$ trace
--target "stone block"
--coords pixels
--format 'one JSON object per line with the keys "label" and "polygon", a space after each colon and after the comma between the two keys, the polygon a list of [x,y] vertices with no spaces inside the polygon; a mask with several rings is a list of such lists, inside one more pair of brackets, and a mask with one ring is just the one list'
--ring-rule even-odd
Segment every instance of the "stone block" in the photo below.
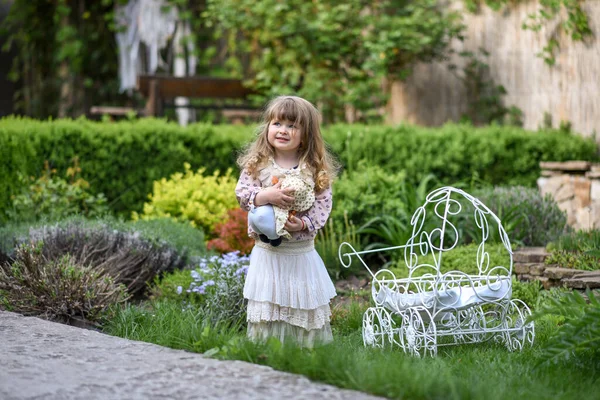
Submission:
{"label": "stone block", "polygon": [[547,170],[554,170],[574,172],[583,172],[588,171],[591,167],[591,163],[587,161],[568,161],[566,162],[540,162],[540,168]]}
{"label": "stone block", "polygon": [[599,202],[600,202],[600,180],[592,180],[591,183],[590,192],[590,196],[592,203]]}
{"label": "stone block", "polygon": [[558,206],[560,210],[566,213],[567,219],[567,223],[569,226],[573,226],[576,222],[575,211],[576,207],[576,202],[574,198],[571,199],[566,201],[558,202]]}
{"label": "stone block", "polygon": [[544,272],[546,268],[546,266],[547,265],[543,264],[534,263],[530,265],[529,269],[529,273],[534,276],[540,276],[544,275]]}
{"label": "stone block", "polygon": [[518,280],[520,281],[527,282],[531,282],[533,279],[533,277],[527,274],[523,274],[521,275],[517,275]]}
{"label": "stone block", "polygon": [[556,202],[559,203],[573,199],[575,196],[574,183],[569,179],[563,181],[563,183],[553,195]]}
{"label": "stone block", "polygon": [[[585,177],[589,179],[600,179],[600,171],[588,171],[590,172],[586,172]],[[545,171],[542,171],[542,176],[548,176],[543,174],[543,172]]]}
{"label": "stone block", "polygon": [[600,229],[600,202],[596,202],[598,203],[593,203],[590,208],[590,217],[592,221],[591,224],[592,225],[594,229]]}
{"label": "stone block", "polygon": [[544,272],[544,276],[548,277],[548,278],[556,280],[560,280],[570,278],[578,273],[580,271],[570,268],[565,268],[553,266],[548,266]]}
{"label": "stone block", "polygon": [[541,176],[544,177],[548,177],[559,176],[563,174],[562,171],[548,170],[542,170],[541,172]]}
{"label": "stone block", "polygon": [[549,256],[549,254],[544,247],[526,247],[516,250],[513,254],[513,259],[514,263],[544,263],[545,259]]}
{"label": "stone block", "polygon": [[565,182],[562,175],[555,176],[548,178],[541,178],[537,180],[538,187],[542,196],[549,194],[554,198],[555,193],[562,187]]}
{"label": "stone block", "polygon": [[527,263],[515,263],[513,269],[515,274],[520,275],[525,275],[523,274],[529,275],[529,269],[531,264]]}
{"label": "stone block", "polygon": [[600,288],[600,271],[577,271],[580,273],[574,274],[571,278],[562,280],[566,287],[574,289],[584,289],[588,288],[591,289],[595,289]]}
{"label": "stone block", "polygon": [[593,229],[593,222],[591,212],[592,212],[591,207],[586,207],[575,210],[575,223],[572,227],[576,230],[589,230]]}
{"label": "stone block", "polygon": [[574,184],[574,192],[575,198],[579,200],[579,207],[588,207],[591,203],[591,199],[590,195],[591,191],[591,180],[584,178],[575,178],[573,182]]}

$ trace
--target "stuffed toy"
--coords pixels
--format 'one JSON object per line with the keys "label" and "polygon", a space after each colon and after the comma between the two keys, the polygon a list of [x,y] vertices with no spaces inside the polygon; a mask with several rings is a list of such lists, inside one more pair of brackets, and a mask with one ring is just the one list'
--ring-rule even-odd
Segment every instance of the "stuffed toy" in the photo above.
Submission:
{"label": "stuffed toy", "polygon": [[[290,175],[281,179],[281,189],[290,188],[294,189],[294,201],[289,210],[269,204],[253,208],[248,215],[248,221],[253,230],[259,235],[259,239],[264,242],[276,246],[281,244],[282,238],[291,239],[291,235],[284,227],[285,223],[290,217],[298,212],[302,212],[308,210],[315,203],[314,187],[310,184],[297,176]],[[271,182],[276,185],[280,180],[274,175]]]}

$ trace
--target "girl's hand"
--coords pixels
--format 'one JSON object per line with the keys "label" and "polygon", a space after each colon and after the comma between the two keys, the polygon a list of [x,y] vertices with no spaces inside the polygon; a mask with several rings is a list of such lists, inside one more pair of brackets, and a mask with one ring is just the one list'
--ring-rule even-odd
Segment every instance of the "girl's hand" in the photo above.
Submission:
{"label": "girl's hand", "polygon": [[284,209],[289,209],[294,201],[294,189],[290,188],[281,189],[281,182],[278,183],[270,187],[260,191],[255,197],[254,201],[255,205],[260,206],[260,205],[271,204],[280,207]]}
{"label": "girl's hand", "polygon": [[304,225],[301,219],[296,217],[296,216],[291,215],[286,222],[284,226],[284,227],[288,232],[292,232],[301,231],[304,227]]}

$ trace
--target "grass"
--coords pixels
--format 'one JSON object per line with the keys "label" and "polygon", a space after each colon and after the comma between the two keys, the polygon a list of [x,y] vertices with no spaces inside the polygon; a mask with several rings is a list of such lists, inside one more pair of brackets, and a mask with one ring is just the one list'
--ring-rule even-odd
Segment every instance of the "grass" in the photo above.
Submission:
{"label": "grass", "polygon": [[263,344],[256,344],[246,340],[243,328],[224,324],[217,326],[207,325],[208,318],[175,302],[155,302],[136,306],[130,305],[119,310],[104,326],[106,333],[130,339],[139,340],[179,349],[204,353],[220,359],[239,360],[270,366],[275,369],[303,375],[313,380],[390,398],[431,399],[504,399],[510,398],[547,399],[600,398],[597,388],[600,383],[600,361],[596,358],[575,358],[555,364],[544,364],[545,356],[542,346],[558,328],[558,320],[548,318],[540,320],[536,326],[536,344],[520,353],[510,353],[500,344],[488,343],[440,348],[438,357],[419,359],[404,354],[401,349],[382,350],[363,347],[361,333],[361,323],[364,307],[355,302],[343,307],[335,307],[332,322],[335,339],[333,343],[310,350],[287,344],[282,346],[276,339]]}

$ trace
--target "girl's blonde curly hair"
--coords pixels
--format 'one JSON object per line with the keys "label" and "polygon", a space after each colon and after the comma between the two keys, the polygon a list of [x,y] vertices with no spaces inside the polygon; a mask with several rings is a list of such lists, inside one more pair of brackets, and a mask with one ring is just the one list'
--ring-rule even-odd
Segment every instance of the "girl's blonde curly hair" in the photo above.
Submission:
{"label": "girl's blonde curly hair", "polygon": [[299,150],[299,163],[305,163],[312,170],[316,193],[320,192],[330,186],[337,173],[339,166],[328,150],[322,136],[320,128],[320,113],[311,103],[304,99],[296,96],[279,96],[269,102],[264,111],[261,125],[257,128],[257,138],[247,146],[237,160],[238,167],[247,170],[250,175],[257,179],[259,170],[265,166],[270,157],[274,157],[274,150],[268,141],[268,126],[273,119],[294,121],[295,125],[300,126],[301,138],[301,144]]}

